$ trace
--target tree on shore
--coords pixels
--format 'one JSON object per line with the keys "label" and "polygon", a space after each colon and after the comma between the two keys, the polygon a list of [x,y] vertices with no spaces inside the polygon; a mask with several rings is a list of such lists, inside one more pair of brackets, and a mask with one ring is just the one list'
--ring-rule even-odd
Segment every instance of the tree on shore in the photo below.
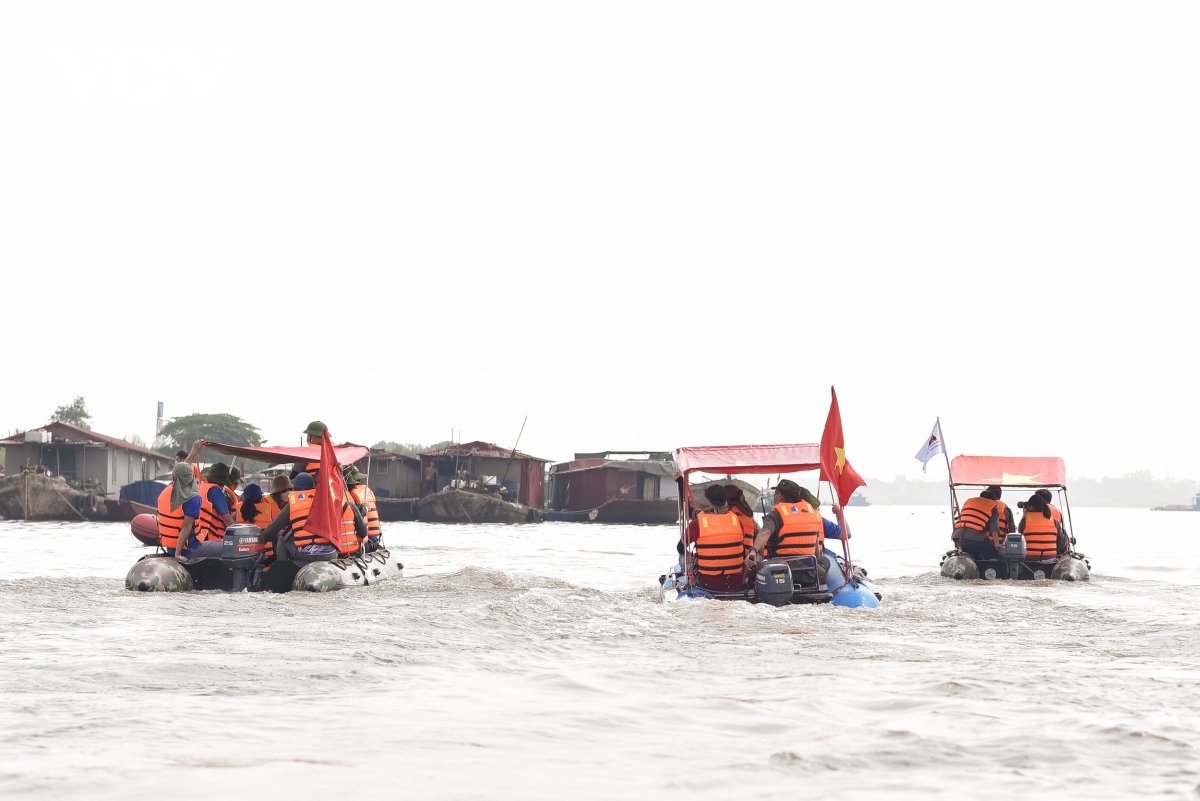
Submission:
{"label": "tree on shore", "polygon": [[63,422],[81,427],[90,430],[90,424],[92,416],[87,410],[84,396],[77,396],[71,403],[57,407],[51,417],[51,422]]}
{"label": "tree on shore", "polygon": [[236,416],[228,414],[193,414],[171,419],[164,424],[161,433],[162,444],[158,451],[169,455],[180,449],[187,451],[197,439],[225,444],[256,447],[262,445],[264,441],[256,427]]}

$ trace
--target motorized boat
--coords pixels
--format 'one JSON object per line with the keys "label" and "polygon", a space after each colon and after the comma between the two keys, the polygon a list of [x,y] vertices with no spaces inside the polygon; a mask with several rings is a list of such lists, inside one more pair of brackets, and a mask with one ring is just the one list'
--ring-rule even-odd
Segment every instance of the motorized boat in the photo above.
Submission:
{"label": "motorized boat", "polygon": [[[1062,530],[1058,537],[1058,555],[1051,559],[1029,559],[1025,537],[1018,531],[1006,533],[995,558],[986,559],[971,555],[957,547],[943,555],[940,567],[941,576],[958,580],[984,579],[1088,581],[1090,577],[1090,564],[1085,555],[1076,551],[1067,490],[1064,461],[1057,457],[1001,457],[960,455],[952,460],[950,467],[950,483],[953,520],[958,521],[960,516],[959,490],[981,490],[990,486],[1034,492],[1043,488],[1055,494],[1056,507],[1061,508]],[[1024,509],[1026,502],[1021,501],[1016,506]]]}
{"label": "motorized boat", "polygon": [[[753,574],[747,577],[741,589],[727,592],[711,591],[700,586],[695,574],[695,546],[687,548],[676,564],[660,577],[661,597],[665,601],[699,598],[738,600],[775,605],[825,603],[847,607],[877,607],[882,598],[868,578],[865,570],[851,562],[847,536],[842,536],[843,554],[839,555],[827,548],[819,555],[772,558],[761,563]],[[685,542],[688,523],[700,507],[692,493],[690,475],[697,473],[716,475],[754,475],[809,472],[820,468],[820,446],[816,444],[690,447],[676,450],[675,457],[679,504],[680,540]],[[850,531],[842,519],[844,534]]]}
{"label": "motorized boat", "polygon": [[[294,560],[277,558],[269,564],[263,563],[266,540],[262,530],[257,525],[235,524],[227,528],[222,539],[222,554],[218,557],[183,561],[169,555],[159,547],[156,518],[143,513],[132,521],[131,532],[139,542],[156,547],[156,552],[143,557],[132,566],[126,577],[126,589],[140,592],[174,592],[200,590],[289,592],[294,591],[324,592],[373,584],[401,576],[403,566],[379,540],[377,549],[356,554],[303,556]],[[293,448],[255,448],[206,443],[206,447],[217,452],[273,464],[320,462],[321,448],[317,446]],[[365,456],[369,449],[359,446],[334,447],[335,454],[340,465],[352,464]]]}

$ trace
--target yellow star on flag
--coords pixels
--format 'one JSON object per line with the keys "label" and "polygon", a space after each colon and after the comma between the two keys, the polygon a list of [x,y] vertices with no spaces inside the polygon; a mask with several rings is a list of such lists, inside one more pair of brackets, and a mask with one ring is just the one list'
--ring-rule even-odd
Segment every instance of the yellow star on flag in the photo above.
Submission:
{"label": "yellow star on flag", "polygon": [[334,480],[331,476],[328,480],[329,487],[331,499],[335,504],[337,500],[337,495],[334,484]]}
{"label": "yellow star on flag", "polygon": [[994,482],[1003,485],[1011,485],[1032,484],[1045,473],[1040,473],[1032,475],[1016,475],[1003,472],[1000,478],[990,478],[985,480],[990,483]]}
{"label": "yellow star on flag", "polygon": [[834,450],[837,456],[836,467],[839,473],[843,473],[847,461],[845,455],[845,448],[835,447]]}

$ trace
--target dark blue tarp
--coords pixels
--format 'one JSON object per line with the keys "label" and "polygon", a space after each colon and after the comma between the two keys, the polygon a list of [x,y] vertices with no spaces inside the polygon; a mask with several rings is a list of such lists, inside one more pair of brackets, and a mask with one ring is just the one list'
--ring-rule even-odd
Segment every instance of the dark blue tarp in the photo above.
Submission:
{"label": "dark blue tarp", "polygon": [[150,480],[145,480],[132,483],[123,487],[120,491],[119,500],[126,500],[150,506],[156,506],[158,497],[164,488],[169,485],[165,482]]}

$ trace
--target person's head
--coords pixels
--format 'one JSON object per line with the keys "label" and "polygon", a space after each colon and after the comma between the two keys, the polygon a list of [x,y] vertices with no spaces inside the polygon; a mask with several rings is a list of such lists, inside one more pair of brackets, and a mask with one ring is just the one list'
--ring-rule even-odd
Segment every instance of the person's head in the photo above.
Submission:
{"label": "person's head", "polygon": [[273,478],[271,495],[275,500],[278,506],[282,506],[284,501],[284,496],[294,488],[289,477],[285,475],[279,475]]}
{"label": "person's head", "polygon": [[229,466],[221,462],[215,462],[201,472],[201,477],[218,486],[224,486],[228,485],[230,474]]}
{"label": "person's head", "polygon": [[248,483],[242,495],[243,500],[252,503],[258,503],[262,501],[264,496],[261,486],[256,483]]}
{"label": "person's head", "polygon": [[1036,491],[1035,495],[1042,498],[1045,503],[1049,504],[1053,502],[1053,496],[1050,490],[1042,488]]}
{"label": "person's head", "polygon": [[347,488],[364,484],[366,481],[366,476],[354,465],[347,465],[342,468],[343,477]]}
{"label": "person's head", "polygon": [[172,480],[174,484],[185,486],[190,486],[194,484],[195,478],[191,465],[181,462],[175,465],[172,469]]}
{"label": "person's head", "polygon": [[1035,492],[1024,504],[1024,509],[1026,513],[1035,512],[1039,512],[1048,513],[1048,505],[1046,500],[1042,497],[1040,493]]}
{"label": "person's head", "polygon": [[227,486],[235,490],[241,482],[241,469],[235,466],[229,470],[229,480]]}
{"label": "person's head", "polygon": [[714,508],[725,508],[728,504],[728,499],[725,487],[719,484],[710,484],[704,491],[704,496]]}
{"label": "person's head", "polygon": [[322,434],[326,431],[327,427],[322,421],[315,420],[308,425],[304,432],[308,439],[307,440],[310,445],[319,445],[322,441]]}
{"label": "person's head", "polygon": [[729,484],[724,486],[730,509],[736,509],[746,515],[752,516],[752,512],[742,490],[734,484]]}
{"label": "person's head", "polygon": [[186,460],[188,455],[186,451],[180,450],[175,453],[175,459],[178,463]]}
{"label": "person's head", "polygon": [[783,503],[797,503],[801,501],[803,497],[802,488],[795,482],[788,479],[784,479],[779,482],[774,489],[776,494],[774,496],[776,504]]}
{"label": "person's head", "polygon": [[303,472],[297,475],[293,483],[293,488],[297,491],[313,490],[314,486],[314,481],[312,475],[306,472]]}

